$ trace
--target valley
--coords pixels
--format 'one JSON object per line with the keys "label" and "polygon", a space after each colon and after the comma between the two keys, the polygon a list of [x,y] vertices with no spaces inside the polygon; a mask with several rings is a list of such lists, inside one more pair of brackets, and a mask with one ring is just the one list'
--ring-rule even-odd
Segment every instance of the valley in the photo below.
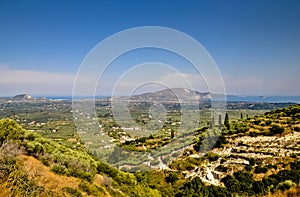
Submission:
{"label": "valley", "polygon": [[[299,119],[300,109],[299,105],[287,103],[228,102],[225,121],[219,113],[212,117],[210,110],[210,101],[206,99],[201,100],[198,108],[188,107],[187,114],[193,115],[195,111],[199,110],[198,122],[195,128],[192,121],[181,121],[181,108],[184,104],[178,102],[173,99],[162,100],[161,95],[166,99],[166,93],[159,92],[158,96],[153,93],[147,96],[148,100],[140,94],[130,101],[130,113],[135,123],[125,122],[127,126],[120,126],[114,118],[111,109],[110,98],[95,99],[99,131],[93,131],[92,135],[86,132],[78,131],[74,122],[72,110],[72,102],[68,100],[37,99],[29,97],[19,99],[4,98],[0,99],[1,135],[1,144],[0,153],[5,154],[7,147],[14,147],[10,157],[14,161],[1,171],[2,180],[0,187],[8,196],[17,192],[28,195],[39,194],[47,195],[82,196],[186,196],[205,192],[210,196],[230,196],[234,194],[251,196],[255,194],[264,195],[275,195],[294,190],[299,182],[298,160],[300,156],[300,124]],[[166,110],[166,116],[161,127],[148,127],[152,119],[149,115],[149,108],[154,101],[159,101]],[[22,183],[13,189],[9,185],[14,171],[18,176],[21,171],[33,190],[22,190]],[[53,186],[57,176],[62,176],[67,183],[54,189]],[[86,122],[87,131],[95,128]],[[16,167],[17,171],[4,170],[13,169],[12,165]],[[2,157],[2,164],[6,162],[6,157]],[[178,130],[184,124],[185,130]],[[157,181],[149,183],[149,179]],[[19,162],[24,163],[22,168]]]}

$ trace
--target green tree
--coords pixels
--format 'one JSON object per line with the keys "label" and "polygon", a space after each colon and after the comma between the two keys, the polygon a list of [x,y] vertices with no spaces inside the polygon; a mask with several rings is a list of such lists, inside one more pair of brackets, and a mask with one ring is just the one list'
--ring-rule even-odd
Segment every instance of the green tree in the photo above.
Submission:
{"label": "green tree", "polygon": [[249,158],[248,160],[250,165],[253,166],[255,165],[256,161],[254,158]]}
{"label": "green tree", "polygon": [[224,125],[229,131],[230,128],[229,117],[228,113],[226,113],[224,121]]}
{"label": "green tree", "polygon": [[173,128],[171,131],[171,139],[173,139],[175,135]]}
{"label": "green tree", "polygon": [[266,189],[267,189],[262,181],[255,181],[254,183],[253,181],[253,185],[252,188],[253,186],[252,190],[256,192],[258,194],[263,193],[261,194],[265,194],[266,193]]}
{"label": "green tree", "polygon": [[239,181],[240,185],[241,192],[242,191],[246,193],[249,194],[252,192],[252,185],[254,181],[253,176],[250,172],[244,171],[238,171],[233,174],[238,181]]}
{"label": "green tree", "polygon": [[174,184],[179,178],[178,177],[178,173],[176,172],[170,172],[168,176],[165,178],[167,183],[169,183]]}
{"label": "green tree", "polygon": [[210,123],[210,128],[211,130],[214,126],[214,117],[212,115]]}
{"label": "green tree", "polygon": [[278,125],[272,125],[272,127],[270,129],[270,135],[282,134],[284,132],[284,128]]}
{"label": "green tree", "polygon": [[230,175],[228,175],[221,179],[221,180],[224,184],[229,192],[236,193],[240,192],[240,188],[241,188],[239,181],[234,178],[234,176]]}

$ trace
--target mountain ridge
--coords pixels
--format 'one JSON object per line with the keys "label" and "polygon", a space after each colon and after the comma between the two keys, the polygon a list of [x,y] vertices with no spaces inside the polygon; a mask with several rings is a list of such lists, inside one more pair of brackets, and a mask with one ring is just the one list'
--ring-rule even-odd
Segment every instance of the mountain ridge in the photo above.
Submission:
{"label": "mountain ridge", "polygon": [[165,89],[152,92],[148,92],[131,96],[132,101],[133,100],[179,100],[177,99],[184,100],[208,100],[212,98],[225,96],[226,95],[212,93],[208,92],[200,92],[195,90],[191,90],[186,88],[173,88],[171,89]]}

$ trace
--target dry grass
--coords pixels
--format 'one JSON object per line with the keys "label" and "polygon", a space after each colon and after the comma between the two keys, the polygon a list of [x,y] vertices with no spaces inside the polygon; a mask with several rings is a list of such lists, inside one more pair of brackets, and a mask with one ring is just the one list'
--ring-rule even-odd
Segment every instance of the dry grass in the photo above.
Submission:
{"label": "dry grass", "polygon": [[295,186],[297,187],[292,187],[292,188],[286,191],[282,192],[277,192],[273,194],[270,194],[264,197],[299,197],[300,195],[300,185]]}
{"label": "dry grass", "polygon": [[27,172],[28,176],[32,179],[39,185],[43,186],[46,190],[50,191],[57,193],[62,193],[62,188],[67,187],[77,188],[80,182],[80,180],[76,178],[72,177],[70,177],[54,174],[54,173],[50,171],[49,167],[42,165],[44,164],[40,161],[31,156],[20,155],[19,157],[22,159],[23,165],[24,170]]}
{"label": "dry grass", "polygon": [[6,197],[11,196],[10,193],[11,192],[7,189],[6,185],[3,185],[3,188],[1,188],[0,197]]}
{"label": "dry grass", "polygon": [[[50,191],[57,195],[58,196],[69,196],[63,189],[64,187],[77,188],[81,181],[79,178],[65,176],[56,174],[50,171],[50,168],[46,166],[40,161],[31,156],[20,155],[19,157],[22,161],[23,167],[26,172],[31,179],[36,183],[39,185],[44,187],[46,191]],[[96,185],[104,190],[104,193],[99,195],[105,197],[106,196],[110,197],[110,195],[108,191],[103,187],[101,187],[107,183],[105,183],[105,179],[106,178],[101,175],[97,174],[94,178],[94,185]],[[85,192],[81,192],[83,196],[88,196]]]}

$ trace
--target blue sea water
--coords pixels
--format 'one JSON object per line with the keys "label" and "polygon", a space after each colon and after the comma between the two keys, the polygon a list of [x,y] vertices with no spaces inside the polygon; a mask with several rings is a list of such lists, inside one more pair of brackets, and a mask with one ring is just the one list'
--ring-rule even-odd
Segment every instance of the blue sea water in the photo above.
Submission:
{"label": "blue sea water", "polygon": [[260,102],[277,103],[300,103],[300,96],[227,96],[227,101],[232,101],[232,102],[236,101],[251,102]]}
{"label": "blue sea water", "polygon": [[[72,96],[45,96],[45,98],[55,100],[72,100]],[[77,97],[74,99],[93,99],[93,97],[87,97],[81,96],[83,97]],[[102,98],[107,98],[111,96],[96,96],[95,98],[97,99]]]}

